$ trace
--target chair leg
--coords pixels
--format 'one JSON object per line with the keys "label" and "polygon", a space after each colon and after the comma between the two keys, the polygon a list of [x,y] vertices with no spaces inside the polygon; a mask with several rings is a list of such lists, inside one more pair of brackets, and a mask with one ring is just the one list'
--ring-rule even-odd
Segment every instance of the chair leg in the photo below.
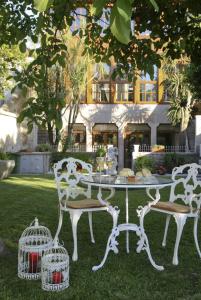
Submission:
{"label": "chair leg", "polygon": [[60,208],[59,217],[59,221],[56,233],[54,239],[55,240],[57,240],[62,226],[63,220],[63,212]]}
{"label": "chair leg", "polygon": [[70,216],[72,228],[73,238],[74,243],[74,247],[72,259],[73,261],[77,261],[78,260],[77,243],[77,224],[79,220],[82,213],[82,211],[80,210],[72,210],[74,211],[70,211]]}
{"label": "chair leg", "polygon": [[88,212],[89,227],[90,228],[91,242],[94,243],[95,243],[95,241],[93,233],[92,218],[92,212],[90,212],[92,211]]}
{"label": "chair leg", "polygon": [[197,236],[197,230],[198,220],[198,216],[194,218],[194,239],[197,251],[201,259],[201,254],[198,241]]}
{"label": "chair leg", "polygon": [[164,235],[162,243],[162,246],[165,247],[166,245],[167,234],[170,220],[171,216],[172,215],[167,215],[166,217],[166,221]]}
{"label": "chair leg", "polygon": [[185,225],[186,220],[187,216],[183,214],[175,214],[174,216],[177,226],[177,233],[175,245],[174,250],[173,261],[171,262],[175,265],[178,265],[178,250],[181,237],[184,225]]}

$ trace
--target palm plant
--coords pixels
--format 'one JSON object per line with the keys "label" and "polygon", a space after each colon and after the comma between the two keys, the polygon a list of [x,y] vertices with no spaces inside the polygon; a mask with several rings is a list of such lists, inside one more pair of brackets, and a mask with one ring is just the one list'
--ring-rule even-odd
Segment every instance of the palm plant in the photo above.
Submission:
{"label": "palm plant", "polygon": [[180,125],[180,132],[184,134],[186,143],[186,148],[188,151],[189,147],[187,132],[188,125],[190,120],[192,116],[192,109],[195,103],[195,101],[192,96],[190,89],[190,84],[187,76],[190,66],[188,63],[187,59],[182,62],[177,60],[172,60],[167,57],[164,61],[163,69],[166,77],[163,83],[168,94],[170,101],[170,107],[167,115],[173,126]]}
{"label": "palm plant", "polygon": [[67,105],[66,108],[68,110],[67,121],[67,132],[65,132],[66,137],[64,137],[63,142],[63,151],[66,151],[67,148],[72,145],[73,140],[72,139],[72,135],[73,125],[76,121],[77,116],[79,112],[79,107],[86,89],[87,81],[87,73],[88,65],[92,62],[88,54],[83,55],[84,47],[83,41],[82,39],[72,35],[69,29],[65,34],[66,43],[68,46],[68,54],[66,60],[66,66],[64,70],[64,78],[66,94],[65,100]]}
{"label": "palm plant", "polygon": [[[66,108],[67,114],[67,132],[65,132],[65,136],[63,139],[63,151],[66,151],[67,148],[72,146],[73,141],[73,137],[72,133],[75,122],[79,112],[80,104],[86,92],[86,88],[89,82],[95,78],[97,74],[90,74],[89,69],[94,63],[94,58],[90,57],[88,53],[84,52],[84,43],[82,38],[75,36],[73,36],[70,30],[68,30],[65,35],[66,43],[68,46],[68,54],[66,60],[66,65],[64,71],[64,76],[66,97],[65,99],[67,104]],[[102,63],[99,63],[99,72],[98,76],[102,76],[105,72],[104,68]]]}

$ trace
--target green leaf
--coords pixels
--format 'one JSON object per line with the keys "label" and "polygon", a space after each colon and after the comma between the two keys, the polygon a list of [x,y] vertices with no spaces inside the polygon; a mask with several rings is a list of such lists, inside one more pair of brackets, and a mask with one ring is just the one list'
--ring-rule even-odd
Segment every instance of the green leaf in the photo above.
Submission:
{"label": "green leaf", "polygon": [[95,0],[92,6],[92,13],[97,16],[101,15],[101,13],[104,7],[107,2],[107,0]]}
{"label": "green leaf", "polygon": [[22,53],[25,53],[26,51],[26,40],[23,40],[23,42],[19,44],[19,48]]}
{"label": "green leaf", "polygon": [[78,32],[79,30],[78,29],[72,32],[72,36],[75,36]]}
{"label": "green leaf", "polygon": [[31,38],[34,43],[37,43],[38,41],[38,37],[35,35],[31,35]]}
{"label": "green leaf", "polygon": [[57,119],[55,120],[56,128],[61,129],[62,127],[62,120],[61,119]]}
{"label": "green leaf", "polygon": [[149,1],[153,6],[158,13],[159,8],[156,2],[154,1],[156,0],[149,0]]}
{"label": "green leaf", "polygon": [[117,0],[112,9],[111,16],[110,28],[112,33],[117,39],[119,41],[124,44],[128,44],[130,41],[131,24],[132,6],[132,0],[127,1],[121,0]]}
{"label": "green leaf", "polygon": [[65,61],[65,57],[63,56],[59,56],[58,59],[58,63],[63,67],[65,67],[66,63]]}
{"label": "green leaf", "polygon": [[46,10],[52,5],[53,1],[54,0],[34,0],[34,5],[36,9],[40,12],[44,12]]}

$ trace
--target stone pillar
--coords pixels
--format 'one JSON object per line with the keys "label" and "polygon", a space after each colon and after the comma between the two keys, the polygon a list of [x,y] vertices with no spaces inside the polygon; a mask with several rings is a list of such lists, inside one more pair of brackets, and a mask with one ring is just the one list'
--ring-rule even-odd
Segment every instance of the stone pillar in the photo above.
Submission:
{"label": "stone pillar", "polygon": [[92,142],[92,126],[86,126],[86,152],[91,152],[93,151]]}
{"label": "stone pillar", "polygon": [[196,115],[195,118],[195,150],[198,154],[200,152],[201,138],[201,115]]}
{"label": "stone pillar", "polygon": [[151,130],[151,146],[156,145],[157,143],[157,128],[159,124],[157,123],[151,123],[151,122],[147,124],[150,126]]}
{"label": "stone pillar", "polygon": [[134,146],[133,144],[133,149],[132,156],[131,167],[133,171],[135,167],[135,160],[139,155],[139,147],[140,145],[135,144]]}
{"label": "stone pillar", "polygon": [[124,166],[124,143],[123,130],[120,126],[120,128],[118,128],[118,168],[119,170],[123,168]]}

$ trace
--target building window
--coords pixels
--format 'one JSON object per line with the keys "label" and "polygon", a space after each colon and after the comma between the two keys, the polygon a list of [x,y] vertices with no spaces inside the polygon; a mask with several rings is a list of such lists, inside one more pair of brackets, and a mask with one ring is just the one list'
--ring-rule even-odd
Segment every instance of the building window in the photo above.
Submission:
{"label": "building window", "polygon": [[110,76],[111,69],[109,65],[105,64],[96,64],[94,67],[94,69],[93,74],[94,72],[94,77],[92,85],[92,101],[98,103],[109,103],[111,102],[110,97],[110,91],[111,87]]}
{"label": "building window", "polygon": [[[71,136],[71,144],[68,148],[68,151],[77,151],[79,152],[86,151],[86,129],[84,125],[85,124],[79,123],[74,123],[73,126]],[[65,131],[64,130],[63,135],[64,141],[67,137],[67,131]]]}
{"label": "building window", "polygon": [[154,102],[158,102],[158,70],[156,66],[154,66],[154,75],[152,80],[150,76],[148,73],[146,73],[142,72],[139,79],[139,93],[140,93],[139,97],[139,101],[142,102],[147,103]]}
{"label": "building window", "polygon": [[89,88],[87,90],[88,103],[100,103],[104,104],[113,103],[118,103],[127,104],[131,103],[150,104],[161,103],[167,101],[168,95],[164,95],[164,90],[161,84],[163,81],[163,74],[161,70],[154,66],[154,75],[152,79],[148,73],[142,72],[135,82],[128,81],[127,75],[122,77],[123,78],[118,77],[113,81],[111,77],[112,71],[111,65],[103,64],[96,64],[93,68],[93,81],[89,84]]}
{"label": "building window", "polygon": [[157,102],[157,88],[156,84],[145,83],[141,83],[140,86],[140,102]]}
{"label": "building window", "polygon": [[92,88],[92,99],[94,102],[105,103],[109,103],[110,101],[110,84],[108,83],[101,82],[97,83],[93,83]]}
{"label": "building window", "polygon": [[133,83],[128,83],[120,82],[115,84],[115,101],[118,102],[133,102],[134,98],[134,92]]}
{"label": "building window", "polygon": [[49,144],[48,131],[45,129],[38,128],[37,139],[37,144]]}
{"label": "building window", "polygon": [[179,133],[179,129],[178,127],[174,127],[169,124],[160,124],[157,128],[157,144],[160,145],[168,146],[172,146],[177,144],[178,146],[179,142],[179,138],[178,137]]}
{"label": "building window", "polygon": [[105,146],[109,145],[118,146],[118,129],[116,125],[114,124],[97,124],[93,127],[93,131],[92,135],[93,141],[92,140],[94,152],[100,146]]}

